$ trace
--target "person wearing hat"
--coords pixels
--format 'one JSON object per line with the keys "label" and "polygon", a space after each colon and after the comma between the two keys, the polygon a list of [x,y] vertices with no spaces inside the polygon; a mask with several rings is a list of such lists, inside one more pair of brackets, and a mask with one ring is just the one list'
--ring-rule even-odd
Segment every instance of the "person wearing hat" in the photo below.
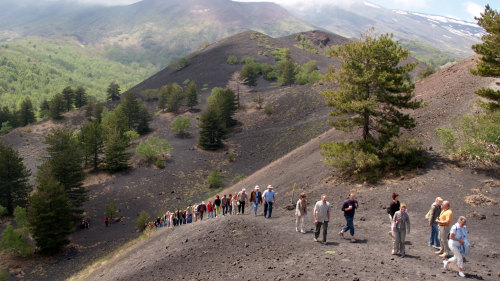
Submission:
{"label": "person wearing hat", "polygon": [[248,200],[248,196],[246,193],[246,189],[244,188],[238,193],[237,197],[238,201],[238,214],[244,214],[245,206],[245,204]]}
{"label": "person wearing hat", "polygon": [[262,196],[264,203],[264,217],[266,217],[267,213],[268,209],[269,210],[269,214],[268,218],[271,218],[273,205],[275,201],[275,192],[273,191],[273,187],[272,185],[268,185],[267,190],[263,192]]}
{"label": "person wearing hat", "polygon": [[252,202],[254,210],[254,215],[257,216],[257,211],[259,203],[260,204],[262,204],[262,192],[260,192],[259,187],[257,184],[254,189],[251,193],[250,198],[250,202]]}

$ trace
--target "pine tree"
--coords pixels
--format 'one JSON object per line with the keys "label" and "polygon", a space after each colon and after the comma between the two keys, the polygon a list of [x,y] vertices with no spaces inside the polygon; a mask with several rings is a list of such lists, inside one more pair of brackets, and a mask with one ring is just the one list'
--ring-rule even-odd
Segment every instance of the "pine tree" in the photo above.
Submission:
{"label": "pine tree", "polygon": [[[483,43],[474,45],[472,47],[477,54],[481,55],[477,64],[477,69],[471,69],[473,74],[488,77],[500,77],[500,15],[498,11],[491,9],[489,5],[486,5],[485,10],[480,17],[475,18],[480,26],[488,33],[482,37]],[[482,88],[474,92],[478,95],[492,101],[490,102],[481,102],[482,106],[491,112],[500,110],[500,90]],[[496,85],[500,85],[498,81]]]}
{"label": "pine tree", "polygon": [[65,99],[63,95],[61,94],[58,94],[54,95],[50,102],[49,109],[50,107],[50,111],[49,113],[51,118],[55,120],[63,118],[62,113],[64,113],[66,108]]}
{"label": "pine tree", "polygon": [[100,157],[104,150],[104,134],[101,125],[97,119],[93,121],[84,123],[81,128],[81,132],[79,136],[79,140],[81,144],[82,148],[84,152],[85,163],[87,167],[93,167],[94,170],[98,169],[98,167],[101,162]]}
{"label": "pine tree", "polygon": [[234,92],[230,89],[226,88],[226,89],[216,87],[212,89],[211,95],[208,99],[209,104],[214,106],[219,113],[222,119],[225,123],[226,128],[229,128],[237,123],[233,116],[237,109],[237,105],[235,101],[236,98]]}
{"label": "pine tree", "polygon": [[16,151],[0,139],[0,205],[6,207],[9,214],[12,214],[16,206],[20,206],[24,207],[28,201],[28,197],[32,189],[29,183],[30,172],[26,168],[23,162],[23,160]]}
{"label": "pine tree", "polygon": [[141,135],[148,133],[150,130],[149,123],[152,119],[152,117],[148,110],[148,108],[143,104],[142,104],[139,111],[138,116],[138,118],[136,126],[136,132]]}
{"label": "pine tree", "polygon": [[39,114],[39,118],[44,119],[42,118],[49,117],[50,113],[50,105],[47,99],[44,99],[40,105]]}
{"label": "pine tree", "polygon": [[46,149],[48,155],[41,167],[52,174],[56,180],[64,186],[69,199],[72,205],[73,211],[78,214],[84,211],[80,208],[87,199],[86,191],[82,184],[85,177],[83,170],[83,156],[77,139],[73,135],[73,131],[68,128],[58,128],[52,129],[45,139],[44,143],[48,145]]}
{"label": "pine tree", "polygon": [[185,97],[184,98],[184,93],[183,88],[176,83],[173,83],[171,87],[169,89],[168,87],[169,91],[167,94],[167,103],[166,110],[169,112],[177,113],[181,105],[181,104]]}
{"label": "pine tree", "polygon": [[25,126],[36,121],[35,113],[33,107],[32,103],[29,97],[26,97],[21,104],[20,109],[18,112],[19,124],[21,126]]}
{"label": "pine tree", "polygon": [[127,92],[124,96],[124,99],[122,99],[120,104],[124,114],[126,115],[128,122],[128,129],[131,130],[136,130],[139,120],[139,114],[141,110],[141,106],[142,104],[135,93],[131,92]]}
{"label": "pine tree", "polygon": [[102,120],[104,108],[104,105],[101,103],[96,103],[93,110],[93,114],[94,118],[96,118],[100,123]]}
{"label": "pine tree", "polygon": [[213,105],[209,105],[207,109],[203,113],[200,119],[200,135],[198,141],[198,146],[203,149],[208,150],[215,150],[218,148],[222,147],[222,140],[227,130],[226,129],[225,123],[218,111]]}
{"label": "pine tree", "polygon": [[119,85],[114,82],[113,82],[108,86],[107,91],[107,100],[115,101],[120,100],[120,89]]}
{"label": "pine tree", "polygon": [[282,62],[279,66],[279,75],[278,80],[284,85],[289,85],[293,84],[295,80],[295,76],[297,72],[295,63],[293,62],[291,58],[289,58]]}
{"label": "pine tree", "polygon": [[69,85],[68,87],[64,88],[62,92],[63,98],[64,96],[65,106],[65,111],[69,111],[72,109],[73,105],[75,92],[74,91]]}
{"label": "pine tree", "polygon": [[172,87],[172,84],[167,84],[169,85],[162,86],[158,94],[158,108],[163,111],[165,110],[167,103],[168,93],[172,90],[168,89]]}
{"label": "pine tree", "polygon": [[243,84],[248,86],[250,87],[258,85],[257,84],[258,71],[255,69],[255,65],[256,64],[252,63],[250,64],[245,64],[242,69],[240,73],[240,79],[243,83]]}
{"label": "pine tree", "polygon": [[55,179],[55,177],[44,167],[38,172],[38,186],[36,192],[30,197],[29,221],[32,231],[32,235],[42,254],[52,254],[58,252],[64,246],[70,243],[68,237],[73,231],[73,222],[71,212],[71,205],[63,185]]}
{"label": "pine tree", "polygon": [[107,129],[106,135],[105,146],[104,150],[105,154],[103,162],[104,164],[104,169],[112,173],[120,171],[129,168],[129,159],[131,158],[131,154],[126,152],[129,144],[127,138],[116,128]]}
{"label": "pine tree", "polygon": [[198,105],[198,97],[197,86],[195,82],[193,81],[191,81],[188,85],[186,91],[186,106],[187,106],[192,110],[194,106]]}
{"label": "pine tree", "polygon": [[415,120],[400,110],[407,109],[415,109],[421,106],[421,101],[414,101],[414,85],[411,81],[409,73],[418,63],[400,64],[409,57],[409,51],[404,49],[396,42],[392,41],[392,35],[386,34],[375,38],[366,33],[361,40],[345,44],[332,54],[341,59],[342,63],[337,72],[328,74],[331,79],[339,85],[338,89],[326,91],[322,94],[328,99],[328,105],[335,108],[331,115],[337,117],[330,123],[337,129],[349,131],[356,127],[362,127],[362,139],[366,140],[372,137],[372,129],[380,134],[383,140],[387,141],[390,137],[399,135],[400,128],[412,129],[415,125]]}
{"label": "pine tree", "polygon": [[77,109],[79,109],[87,104],[88,97],[87,96],[85,88],[84,88],[81,86],[80,86],[75,90],[74,97],[74,104]]}

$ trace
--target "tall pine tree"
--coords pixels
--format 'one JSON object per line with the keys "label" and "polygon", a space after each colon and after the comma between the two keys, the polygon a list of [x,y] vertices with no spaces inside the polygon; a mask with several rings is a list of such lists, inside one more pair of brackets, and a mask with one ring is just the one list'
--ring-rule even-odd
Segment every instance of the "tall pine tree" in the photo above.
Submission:
{"label": "tall pine tree", "polygon": [[25,126],[36,121],[36,118],[33,106],[31,101],[29,97],[26,97],[21,104],[18,112],[19,124],[21,126]]}
{"label": "tall pine tree", "polygon": [[6,207],[9,214],[12,214],[16,206],[26,206],[27,200],[32,188],[29,183],[30,172],[26,168],[21,157],[19,156],[18,152],[1,140],[0,141],[0,205]]}
{"label": "tall pine tree", "polygon": [[120,89],[119,85],[114,82],[113,82],[108,86],[107,91],[107,100],[115,101],[120,100]]}
{"label": "tall pine tree", "polygon": [[73,105],[75,92],[74,91],[69,85],[68,87],[64,88],[62,92],[63,98],[64,96],[65,106],[65,111],[69,111],[72,109]]}
{"label": "tall pine tree", "polygon": [[192,110],[194,106],[198,105],[198,97],[197,86],[195,82],[193,81],[191,81],[188,85],[186,91],[186,106],[190,108]]}
{"label": "tall pine tree", "polygon": [[[500,77],[500,16],[499,12],[494,10],[488,5],[486,5],[485,10],[480,17],[475,18],[480,26],[488,33],[482,37],[483,43],[474,45],[472,47],[477,54],[481,55],[477,64],[477,69],[471,69],[472,73],[478,75],[486,77]],[[491,101],[489,102],[481,102],[482,106],[491,112],[500,110],[500,90],[482,88],[474,92],[478,95]],[[500,86],[499,82],[496,84]]]}
{"label": "tall pine tree", "polygon": [[73,231],[73,225],[71,205],[63,185],[58,182],[47,167],[42,167],[37,175],[38,181],[38,186],[36,191],[30,198],[29,219],[32,235],[42,254],[52,254],[57,252],[70,242],[68,238]]}
{"label": "tall pine tree", "polygon": [[83,124],[80,131],[79,140],[81,144],[84,155],[85,163],[85,167],[93,167],[94,170],[97,170],[99,165],[101,162],[101,155],[104,150],[104,135],[103,131],[102,126],[97,119],[90,122],[88,121]]}
{"label": "tall pine tree", "polygon": [[209,105],[207,109],[203,113],[200,119],[200,135],[198,141],[198,146],[205,150],[215,150],[223,146],[222,140],[226,133],[226,124],[215,106]]}
{"label": "tall pine tree", "polygon": [[61,94],[57,94],[52,97],[52,98],[49,105],[49,114],[52,119],[56,120],[61,119],[63,118],[62,113],[64,113],[66,109],[66,105],[64,96]]}
{"label": "tall pine tree", "polygon": [[74,104],[77,109],[78,109],[86,105],[87,103],[88,98],[87,95],[85,88],[81,86],[80,86],[75,90],[74,95]]}
{"label": "tall pine tree", "polygon": [[81,208],[83,204],[87,199],[86,191],[82,184],[85,177],[83,170],[83,156],[78,141],[74,135],[72,130],[68,128],[58,128],[51,130],[49,134],[45,137],[45,144],[48,145],[46,150],[48,155],[41,167],[52,173],[55,179],[63,185],[70,201],[72,205],[73,210],[76,214],[84,212]]}

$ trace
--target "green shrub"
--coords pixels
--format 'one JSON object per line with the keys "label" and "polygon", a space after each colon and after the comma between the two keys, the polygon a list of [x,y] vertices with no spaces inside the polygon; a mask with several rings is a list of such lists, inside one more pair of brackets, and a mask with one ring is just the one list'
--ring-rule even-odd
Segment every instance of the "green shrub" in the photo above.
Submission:
{"label": "green shrub", "polygon": [[385,145],[382,151],[383,155],[382,162],[384,166],[385,171],[393,171],[399,168],[410,169],[423,166],[427,162],[427,157],[424,152],[422,148],[422,142],[416,138],[413,138],[402,135],[392,137],[390,141]]}
{"label": "green shrub", "polygon": [[269,115],[273,114],[274,110],[271,104],[266,104],[266,106],[264,108],[264,113],[269,116]]}
{"label": "green shrub", "polygon": [[251,64],[255,63],[255,62],[254,58],[250,57],[246,56],[248,57],[243,57],[240,62],[243,64]]}
{"label": "green shrub", "polygon": [[187,130],[191,127],[191,122],[189,118],[188,117],[184,117],[182,118],[176,118],[172,124],[173,125],[172,130],[178,134],[181,135],[185,135]]}
{"label": "green shrub", "polygon": [[130,130],[132,131],[126,131],[124,134],[124,135],[129,142],[133,141],[139,138],[140,136],[137,132]]}
{"label": "green shrub", "polygon": [[2,268],[1,270],[0,268],[0,281],[6,281],[10,280],[10,276],[7,270]]}
{"label": "green shrub", "polygon": [[209,188],[219,188],[223,186],[223,183],[221,174],[216,170],[212,170],[209,175],[206,181],[207,184]]}
{"label": "green shrub", "polygon": [[238,64],[238,62],[239,62],[237,57],[233,55],[230,55],[227,59],[227,63],[231,65]]}
{"label": "green shrub", "polygon": [[235,159],[235,155],[231,152],[230,151],[227,155],[227,159],[229,162],[233,162]]}
{"label": "green shrub", "polygon": [[16,230],[12,225],[8,225],[1,234],[0,247],[6,251],[23,257],[26,257],[32,253],[34,249],[33,245],[28,241],[29,232],[27,216],[26,211],[24,208],[17,206],[14,211],[14,215],[16,220],[17,226]]}
{"label": "green shrub", "polygon": [[109,218],[111,220],[116,217],[119,213],[119,211],[118,211],[115,203],[113,201],[106,206],[105,216]]}
{"label": "green shrub", "polygon": [[0,205],[0,218],[7,214],[7,208],[4,207]]}
{"label": "green shrub", "polygon": [[312,60],[300,67],[298,72],[295,76],[295,82],[300,85],[304,85],[310,83],[314,83],[322,79],[323,76],[321,74],[318,69],[316,61]]}
{"label": "green shrub", "polygon": [[158,138],[159,137],[151,136],[144,142],[142,142],[136,147],[136,152],[145,162],[150,163],[155,163],[157,159],[164,160],[169,156],[173,148],[167,140]]}
{"label": "green shrub", "polygon": [[165,162],[166,162],[165,160],[161,159],[156,159],[155,163],[155,167],[156,167],[160,169],[161,169],[165,168],[166,164]]}
{"label": "green shrub", "polygon": [[146,101],[150,101],[157,100],[158,98],[158,89],[148,89],[140,92],[140,95],[145,98]]}
{"label": "green shrub", "polygon": [[436,135],[438,139],[442,144],[442,149],[448,154],[454,154],[457,150],[456,143],[458,139],[455,133],[451,129],[447,128],[440,128],[436,129]]}
{"label": "green shrub", "polygon": [[143,211],[142,211],[138,214],[138,218],[136,221],[136,225],[138,230],[141,231],[145,229],[147,225],[150,221],[150,216],[147,212]]}

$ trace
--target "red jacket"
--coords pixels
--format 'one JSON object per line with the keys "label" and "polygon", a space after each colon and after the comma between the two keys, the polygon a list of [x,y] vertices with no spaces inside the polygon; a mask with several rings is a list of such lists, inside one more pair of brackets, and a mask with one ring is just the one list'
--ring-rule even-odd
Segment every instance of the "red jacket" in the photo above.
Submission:
{"label": "red jacket", "polygon": [[208,203],[207,205],[206,203],[207,211],[208,212],[212,212],[213,210],[213,204],[212,203]]}

